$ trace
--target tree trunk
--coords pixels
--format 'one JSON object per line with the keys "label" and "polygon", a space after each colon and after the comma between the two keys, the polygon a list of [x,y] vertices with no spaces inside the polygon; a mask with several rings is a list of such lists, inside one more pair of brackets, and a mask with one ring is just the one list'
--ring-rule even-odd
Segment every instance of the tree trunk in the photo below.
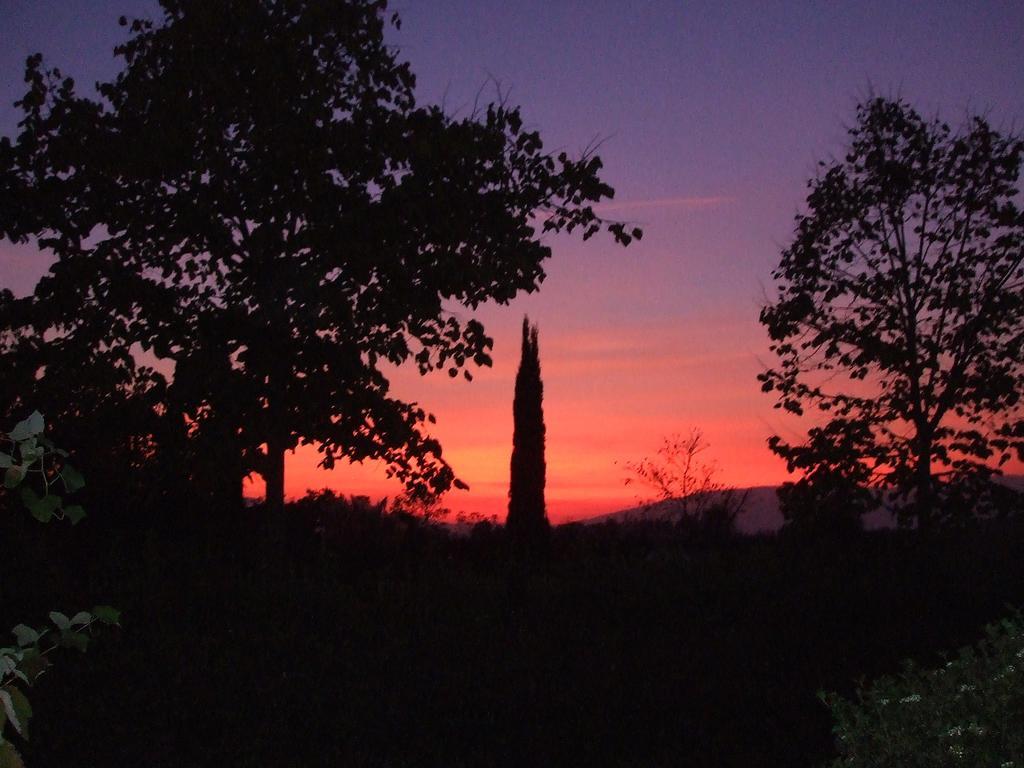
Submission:
{"label": "tree trunk", "polygon": [[[268,421],[267,446],[265,460],[265,512],[268,529],[268,538],[271,545],[284,546],[286,534],[284,480],[285,482],[285,452],[288,447],[290,432],[286,426],[286,376],[279,368],[271,371],[268,377],[268,394],[267,411]],[[274,338],[270,329],[268,329],[268,338]]]}
{"label": "tree trunk", "polygon": [[930,433],[926,430],[922,430],[919,434],[916,456],[915,475],[916,513],[918,530],[925,531],[933,527],[935,512],[935,503],[934,482],[931,470],[932,450],[932,441]]}
{"label": "tree trunk", "polygon": [[282,554],[286,545],[287,529],[284,503],[285,441],[272,438],[267,447],[264,478],[266,483],[264,516],[266,528],[265,536],[266,542],[272,554]]}
{"label": "tree trunk", "polygon": [[268,445],[267,449],[265,482],[266,486],[266,507],[269,515],[277,517],[283,516],[284,510],[285,445],[283,441],[273,440]]}

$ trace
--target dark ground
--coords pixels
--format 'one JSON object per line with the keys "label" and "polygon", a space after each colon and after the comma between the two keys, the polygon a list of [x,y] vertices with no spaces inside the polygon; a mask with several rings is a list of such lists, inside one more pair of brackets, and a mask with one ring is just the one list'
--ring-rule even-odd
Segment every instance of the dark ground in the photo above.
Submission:
{"label": "dark ground", "polygon": [[743,539],[712,547],[683,542],[664,526],[558,528],[549,560],[528,565],[507,558],[500,531],[479,530],[472,539],[457,541],[415,525],[370,516],[332,547],[298,534],[277,554],[258,537],[238,532],[221,540],[164,532],[102,535],[44,526],[6,510],[2,539],[0,626],[45,623],[48,609],[72,611],[103,601],[123,609],[122,628],[103,631],[86,654],[63,650],[33,690],[32,741],[22,750],[30,768],[85,766],[722,766],[818,766],[833,755],[830,716],[814,694],[822,688],[851,693],[856,681],[895,671],[906,656],[937,664],[939,651],[977,641],[982,625],[1024,603],[1024,528],[1004,523],[922,539],[908,532],[874,532],[844,543],[778,538]]}

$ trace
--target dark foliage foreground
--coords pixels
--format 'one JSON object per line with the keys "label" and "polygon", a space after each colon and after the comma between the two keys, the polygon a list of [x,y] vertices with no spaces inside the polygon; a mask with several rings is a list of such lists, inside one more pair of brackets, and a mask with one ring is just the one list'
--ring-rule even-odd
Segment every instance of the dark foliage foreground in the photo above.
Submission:
{"label": "dark foliage foreground", "polygon": [[[241,529],[212,551],[193,534],[98,535],[45,529],[3,512],[0,627],[43,615],[52,607],[90,604],[98,596],[123,608],[123,629],[102,635],[86,655],[65,652],[33,691],[33,734],[23,753],[29,766],[541,766],[818,765],[834,755],[830,715],[815,695],[820,688],[850,694],[857,680],[895,671],[906,656],[937,664],[939,651],[975,641],[982,625],[1024,601],[1024,531],[1011,523],[922,539],[896,532],[867,534],[841,544],[788,538],[739,540],[716,548],[683,543],[670,527],[572,526],[555,529],[550,561],[525,565],[508,559],[501,531],[483,524],[467,539],[453,539],[406,516],[385,516],[367,504],[323,504],[295,508],[301,519],[284,556]],[[329,542],[308,533],[310,526],[347,532]]]}

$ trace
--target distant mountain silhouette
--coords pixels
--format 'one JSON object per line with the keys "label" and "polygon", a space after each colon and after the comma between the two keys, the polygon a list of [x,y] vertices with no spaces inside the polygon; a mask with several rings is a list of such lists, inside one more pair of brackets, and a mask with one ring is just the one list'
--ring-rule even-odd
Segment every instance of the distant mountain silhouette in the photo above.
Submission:
{"label": "distant mountain silhouette", "polygon": [[[777,486],[755,486],[734,490],[735,494],[747,493],[746,502],[736,521],[737,530],[744,535],[778,531],[784,522],[777,498]],[[673,519],[678,512],[677,501],[669,500],[646,505],[640,505],[593,517],[582,519],[577,522],[595,524],[612,521],[620,522]],[[865,528],[869,530],[896,526],[891,513],[884,509],[877,509],[865,515],[864,520]],[[1024,492],[1024,475],[1010,475],[1002,479],[1006,485]]]}
{"label": "distant mountain silhouette", "polygon": [[[757,486],[736,490],[737,495],[747,494],[746,501],[742,510],[737,518],[737,528],[741,533],[750,534],[776,530],[781,527],[783,520],[779,507],[776,491],[778,486]],[[645,505],[640,505],[578,521],[587,524],[596,524],[613,521],[619,522],[674,519],[678,513],[677,500],[667,500]]]}

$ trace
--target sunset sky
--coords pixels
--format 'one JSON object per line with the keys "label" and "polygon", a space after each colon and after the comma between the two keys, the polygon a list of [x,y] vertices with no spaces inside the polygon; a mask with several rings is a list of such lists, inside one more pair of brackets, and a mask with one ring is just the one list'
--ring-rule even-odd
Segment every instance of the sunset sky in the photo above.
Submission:
{"label": "sunset sky", "polygon": [[[607,239],[553,238],[547,278],[539,293],[478,313],[495,342],[494,368],[477,371],[473,383],[401,370],[394,375],[396,392],[434,412],[446,457],[472,490],[450,494],[444,503],[455,510],[504,515],[511,448],[513,386],[523,314],[539,325],[547,441],[549,515],[557,522],[618,509],[636,502],[638,489],[624,486],[624,464],[654,453],[664,435],[702,428],[725,481],[738,485],[776,484],[785,478],[785,466],[765,448],[769,435],[798,436],[801,422],[780,416],[754,378],[770,359],[757,311],[772,290],[770,275],[818,161],[842,150],[856,102],[871,93],[903,96],[923,113],[958,122],[967,111],[984,113],[997,128],[1020,130],[1024,119],[1024,2],[685,2],[681,0],[407,0],[393,4],[404,24],[389,36],[416,73],[421,102],[443,102],[450,114],[466,114],[478,93],[487,102],[501,89],[545,139],[547,148],[578,153],[596,141],[616,198],[599,213],[643,226],[644,239],[624,250]],[[157,16],[156,3],[137,0],[0,0],[0,135],[13,135],[18,114],[10,104],[23,93],[23,58],[36,50],[85,86],[117,71],[110,49],[123,37],[117,16]],[[320,487],[378,496],[397,492],[374,466],[318,471],[315,451],[299,451],[286,465],[289,496]],[[33,248],[0,242],[0,286],[27,293],[48,263]]]}

